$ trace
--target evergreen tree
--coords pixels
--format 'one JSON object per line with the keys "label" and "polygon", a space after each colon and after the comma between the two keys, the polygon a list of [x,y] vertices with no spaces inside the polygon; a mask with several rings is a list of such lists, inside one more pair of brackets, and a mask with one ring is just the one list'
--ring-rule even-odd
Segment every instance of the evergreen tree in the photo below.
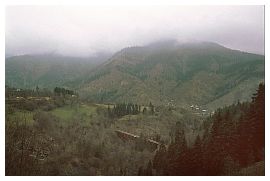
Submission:
{"label": "evergreen tree", "polygon": [[151,114],[153,115],[154,113],[154,107],[152,103],[150,101],[149,105]]}
{"label": "evergreen tree", "polygon": [[37,84],[36,89],[36,93],[39,94],[39,88]]}
{"label": "evergreen tree", "polygon": [[145,106],[143,109],[143,114],[146,114],[147,110]]}
{"label": "evergreen tree", "polygon": [[147,167],[145,171],[145,175],[148,176],[152,176],[153,175],[152,172],[152,163],[151,159],[148,163]]}
{"label": "evergreen tree", "polygon": [[145,174],[144,175],[144,170],[142,166],[140,168],[139,166],[138,175],[139,176],[144,176]]}
{"label": "evergreen tree", "polygon": [[157,170],[158,173],[161,173],[164,168],[165,168],[167,163],[167,160],[166,155],[167,157],[166,151],[167,153],[166,146],[163,144],[161,144],[158,150],[157,150],[153,160],[153,168]]}

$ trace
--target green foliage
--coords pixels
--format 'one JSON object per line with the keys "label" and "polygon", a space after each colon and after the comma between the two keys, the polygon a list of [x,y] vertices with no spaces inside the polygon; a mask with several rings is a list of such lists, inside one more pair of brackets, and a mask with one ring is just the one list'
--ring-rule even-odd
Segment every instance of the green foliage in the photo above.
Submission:
{"label": "green foliage", "polygon": [[[55,87],[55,95],[50,91],[46,89],[41,89],[37,87],[35,91],[33,90],[23,89],[11,88],[7,86],[6,89],[6,104],[8,109],[10,110],[11,108],[16,109],[31,111],[38,110],[38,109],[46,111],[50,111],[56,108],[57,107],[61,107],[65,105],[70,105],[72,106],[78,103],[78,95],[73,95],[76,93],[75,92],[67,89]],[[65,96],[68,95],[70,96]]]}
{"label": "green foliage", "polygon": [[121,51],[115,54],[111,60],[106,65],[102,66],[93,72],[92,75],[99,75],[107,71],[107,74],[103,76],[95,76],[94,81],[85,82],[81,84],[79,91],[83,93],[82,97],[91,99],[94,102],[136,102],[139,104],[148,104],[151,102],[156,105],[163,105],[168,103],[168,100],[175,99],[175,104],[183,106],[194,104],[204,105],[210,108],[215,109],[221,106],[230,105],[234,103],[239,99],[241,101],[247,101],[255,90],[258,83],[264,80],[264,56],[240,52],[228,49],[219,45],[205,42],[206,43],[195,43],[180,45],[168,45],[168,47],[156,47],[152,45],[144,47],[132,47]]}
{"label": "green foliage", "polygon": [[57,124],[57,119],[53,116],[52,115],[45,112],[38,112],[33,115],[33,117],[34,123],[38,130],[51,131],[53,128],[54,130],[55,124]]}
{"label": "green foliage", "polygon": [[[163,146],[157,151],[153,161],[154,168],[163,175],[235,175],[239,174],[239,170],[259,162],[264,162],[265,139],[265,135],[264,131],[265,127],[265,96],[264,84],[260,84],[256,94],[254,94],[253,101],[250,103],[240,103],[222,109],[218,109],[210,119],[213,121],[209,132],[206,132],[202,140],[198,135],[192,148],[186,147],[185,136],[181,131],[177,130],[173,142],[169,145],[167,151]],[[255,174],[264,175],[264,169],[260,169],[260,172]]]}
{"label": "green foliage", "polygon": [[119,104],[114,105],[113,109],[111,109],[108,105],[108,113],[109,117],[113,118],[114,117],[121,117],[127,115],[135,115],[140,113],[140,106],[136,105],[138,104],[127,103],[129,104],[123,103]]}
{"label": "green foliage", "polygon": [[24,97],[22,98],[33,97],[48,97],[53,95],[53,94],[50,90],[46,89],[47,88],[41,89],[39,88],[35,90],[27,89],[16,88],[7,86],[5,88],[6,96],[7,98]]}
{"label": "green foliage", "polygon": [[45,55],[25,55],[10,57],[6,58],[5,65],[6,73],[5,71],[6,79],[6,85],[22,88],[27,88],[34,89],[38,85],[39,89],[42,89],[42,87],[46,87],[52,89],[56,86],[66,86],[73,87],[77,85],[81,82],[85,80],[86,75],[94,68],[99,64],[107,60],[107,56],[99,56],[91,58],[87,57],[88,58],[71,57],[55,55],[43,54]]}
{"label": "green foliage", "polygon": [[[33,163],[29,161],[29,165],[23,169],[17,166],[16,160],[11,159],[11,154],[15,158],[21,157],[21,153],[14,150],[12,141],[16,141],[14,135],[7,135],[10,142],[6,142],[13,151],[9,151],[7,165],[9,175],[63,175],[137,175],[138,168],[142,165],[147,165],[147,161],[154,155],[146,147],[146,143],[141,144],[141,149],[138,149],[139,143],[134,142],[126,143],[116,136],[115,132],[116,128],[115,122],[119,122],[108,117],[106,105],[95,104],[83,105],[72,107],[67,105],[48,112],[42,111],[38,111],[32,115],[33,124],[27,124],[29,130],[29,134],[25,139],[28,145],[37,151],[28,150],[24,149],[23,158],[23,165],[27,164],[27,159],[32,159]],[[22,117],[12,117],[9,114],[8,118],[9,126],[15,118],[20,122]],[[11,132],[17,124],[8,128]],[[35,136],[37,140],[32,140]],[[42,145],[46,143],[47,146]],[[136,107],[135,105],[130,107]]]}
{"label": "green foliage", "polygon": [[24,103],[23,108],[29,111],[33,111],[35,108],[36,110],[37,104],[34,103],[36,102],[26,100]]}
{"label": "green foliage", "polygon": [[103,71],[99,72],[93,75],[89,78],[88,78],[86,82],[89,83],[98,79],[110,73],[110,71]]}
{"label": "green foliage", "polygon": [[72,90],[64,89],[66,88],[55,87],[54,89],[54,93],[59,96],[61,95],[65,96],[66,95],[75,95],[76,93]]}

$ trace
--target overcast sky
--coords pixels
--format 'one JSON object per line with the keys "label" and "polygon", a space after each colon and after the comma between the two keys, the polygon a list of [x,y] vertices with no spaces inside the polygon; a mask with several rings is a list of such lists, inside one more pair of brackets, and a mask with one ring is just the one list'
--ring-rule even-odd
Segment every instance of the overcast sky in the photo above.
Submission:
{"label": "overcast sky", "polygon": [[65,55],[80,56],[90,56],[101,51],[107,51],[114,52],[128,46],[138,46],[162,39],[170,39],[187,40],[212,41],[233,49],[262,54],[264,53],[264,6],[132,6],[115,6],[109,7],[93,6],[10,6],[6,8],[6,55],[12,55],[27,54],[50,53],[52,52]]}

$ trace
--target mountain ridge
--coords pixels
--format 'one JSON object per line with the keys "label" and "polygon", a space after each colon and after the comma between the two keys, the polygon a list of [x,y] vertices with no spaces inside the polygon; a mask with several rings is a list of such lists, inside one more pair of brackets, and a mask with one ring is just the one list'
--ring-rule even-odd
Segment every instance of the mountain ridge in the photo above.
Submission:
{"label": "mountain ridge", "polygon": [[25,54],[27,55],[14,56],[6,58],[5,65],[6,85],[14,87],[23,88],[33,88],[37,86],[48,88],[52,88],[55,86],[62,86],[66,82],[82,76],[90,71],[100,63],[107,59],[107,55],[103,55],[95,57],[75,57],[65,56],[53,54]]}
{"label": "mountain ridge", "polygon": [[[179,103],[190,104],[191,102],[186,100],[191,99],[196,103],[205,105],[229,93],[235,87],[246,79],[250,79],[248,74],[252,73],[259,78],[254,80],[253,84],[248,86],[248,91],[253,92],[259,82],[264,81],[264,56],[243,52],[236,50],[229,49],[215,43],[203,42],[201,43],[187,43],[160,49],[160,46],[131,47],[123,49],[113,55],[103,66],[91,73],[89,81],[79,87],[80,91],[87,97],[87,92],[91,94],[90,99],[97,101],[131,101],[140,102],[145,98],[144,105],[148,102],[153,102],[157,104],[163,104],[172,99],[177,99]],[[219,95],[217,89],[223,89],[224,93]],[[206,83],[212,81],[212,88]],[[209,92],[200,93],[201,89]],[[234,78],[230,81],[227,76]],[[222,81],[225,81],[225,86],[222,85]],[[135,93],[136,89],[139,93],[139,95]],[[243,70],[236,68],[240,66]],[[179,92],[184,95],[180,97]],[[205,85],[199,82],[206,82]],[[240,94],[237,90],[235,94]],[[215,96],[210,96],[210,94],[215,94]],[[248,97],[246,94],[242,97]],[[157,102],[155,99],[161,99]],[[134,84],[128,86],[129,83]],[[102,97],[100,100],[97,97]],[[199,98],[201,96],[204,98]]]}
{"label": "mountain ridge", "polygon": [[[177,106],[185,106],[196,104],[211,108],[215,108],[233,103],[239,100],[246,101],[253,93],[260,82],[264,82],[264,56],[231,49],[213,42],[179,42],[174,40],[154,42],[144,46],[137,46],[124,48],[110,56],[105,57],[101,57],[102,61],[93,65],[83,58],[67,58],[67,60],[59,60],[60,64],[56,66],[53,58],[45,56],[45,61],[55,66],[43,65],[37,65],[35,68],[31,63],[36,65],[34,58],[28,60],[11,64],[8,57],[6,61],[6,84],[21,85],[21,81],[26,81],[31,82],[24,87],[40,85],[60,86],[71,88],[79,92],[82,98],[96,102],[134,102],[142,104],[148,104],[151,102],[157,105],[165,105],[173,100]],[[68,62],[66,68],[61,62]],[[17,66],[24,68],[17,69],[13,68]],[[44,75],[39,72],[45,71]],[[38,79],[39,74],[43,75]],[[78,61],[74,64],[75,59]]]}

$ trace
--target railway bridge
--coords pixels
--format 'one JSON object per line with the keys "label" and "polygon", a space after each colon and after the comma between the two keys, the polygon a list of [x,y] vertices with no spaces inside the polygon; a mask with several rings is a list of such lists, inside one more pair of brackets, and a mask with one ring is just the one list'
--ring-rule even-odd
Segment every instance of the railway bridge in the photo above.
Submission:
{"label": "railway bridge", "polygon": [[[130,133],[120,130],[117,130],[115,131],[119,138],[120,138],[125,141],[135,141],[140,139],[140,136]],[[155,150],[158,149],[161,144],[161,143],[156,141],[152,139],[146,138],[148,139],[143,139],[143,141],[153,149]]]}

